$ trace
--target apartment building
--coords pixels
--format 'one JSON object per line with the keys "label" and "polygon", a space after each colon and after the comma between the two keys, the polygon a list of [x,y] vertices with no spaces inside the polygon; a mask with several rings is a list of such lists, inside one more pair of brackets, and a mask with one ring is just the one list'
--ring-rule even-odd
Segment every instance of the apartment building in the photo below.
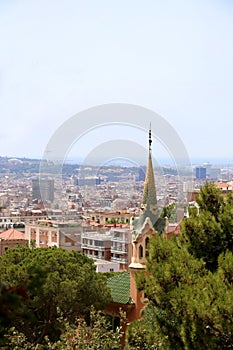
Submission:
{"label": "apartment building", "polygon": [[89,257],[95,260],[100,259],[114,263],[118,263],[120,271],[127,270],[131,257],[131,236],[130,229],[113,228],[106,233],[100,233],[95,231],[85,232],[82,233],[82,252]]}
{"label": "apartment building", "polygon": [[131,260],[131,233],[130,229],[129,229],[112,228],[110,232],[111,232],[111,261],[114,262],[118,262],[120,265],[120,271],[127,270]]}
{"label": "apartment building", "polygon": [[104,211],[92,212],[88,213],[88,215],[91,221],[96,221],[94,222],[101,224],[99,225],[104,225],[113,223],[124,224],[129,224],[130,222],[130,218],[135,215],[132,213],[130,213],[125,210],[122,210],[118,211]]}
{"label": "apartment building", "polygon": [[81,249],[84,254],[93,259],[100,259],[108,261],[111,261],[111,233],[109,232],[105,234],[100,233],[96,232],[83,232],[82,235]]}
{"label": "apartment building", "polygon": [[35,245],[35,247],[51,247],[55,246],[63,249],[81,251],[81,235],[82,227],[80,223],[74,222],[69,222],[46,220],[38,220],[37,222],[31,223],[26,223],[25,228],[25,236],[29,241],[31,245]]}

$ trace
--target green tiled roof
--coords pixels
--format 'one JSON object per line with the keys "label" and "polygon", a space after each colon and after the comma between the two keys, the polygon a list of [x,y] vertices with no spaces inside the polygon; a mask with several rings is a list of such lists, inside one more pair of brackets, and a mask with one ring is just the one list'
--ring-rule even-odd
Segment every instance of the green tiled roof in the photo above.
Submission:
{"label": "green tiled roof", "polygon": [[110,289],[111,289],[111,293],[113,302],[123,304],[131,304],[132,302],[130,295],[130,273],[127,271],[121,273],[108,278],[107,284]]}

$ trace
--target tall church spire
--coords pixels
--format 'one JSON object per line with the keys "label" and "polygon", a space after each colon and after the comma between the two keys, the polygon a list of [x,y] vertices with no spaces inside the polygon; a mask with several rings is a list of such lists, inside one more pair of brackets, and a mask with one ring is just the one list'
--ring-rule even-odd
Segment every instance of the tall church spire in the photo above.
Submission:
{"label": "tall church spire", "polygon": [[144,184],[144,188],[142,202],[142,209],[146,209],[154,211],[157,207],[157,200],[155,182],[153,167],[152,160],[152,154],[151,146],[152,142],[151,133],[151,126],[150,124],[149,135],[149,155],[147,168],[145,180]]}
{"label": "tall church spire", "polygon": [[151,147],[152,143],[151,131],[151,127],[150,125],[149,134],[149,153],[148,162],[144,186],[144,190],[143,195],[140,215],[131,219],[132,244],[133,246],[132,254],[132,258],[130,266],[131,269],[144,269],[146,263],[148,252],[148,242],[150,238],[156,233],[160,233],[164,232],[165,228],[165,219],[159,216],[159,211],[157,203],[155,180],[152,161],[152,151]]}

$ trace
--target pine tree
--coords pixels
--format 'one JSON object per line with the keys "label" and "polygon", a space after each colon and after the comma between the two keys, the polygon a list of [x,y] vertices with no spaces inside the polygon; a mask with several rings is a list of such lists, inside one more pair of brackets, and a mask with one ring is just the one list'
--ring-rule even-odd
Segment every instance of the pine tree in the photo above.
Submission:
{"label": "pine tree", "polygon": [[223,197],[218,189],[212,184],[208,184],[201,189],[198,201],[200,212],[193,212],[190,218],[184,219],[179,237],[167,241],[162,235],[155,235],[150,241],[146,272],[137,275],[137,287],[143,291],[148,299],[148,304],[144,311],[142,320],[132,324],[127,335],[128,350],[139,349],[140,344],[146,349],[170,349],[194,350],[199,349],[226,349],[233,348],[233,264],[232,243],[233,227],[233,200],[232,195]]}
{"label": "pine tree", "polygon": [[[12,314],[7,327],[14,326],[16,330],[24,334],[27,340],[32,344],[43,343],[46,336],[53,342],[59,339],[63,326],[59,321],[58,312],[61,312],[63,316],[70,324],[74,324],[77,317],[84,317],[89,314],[92,304],[97,309],[101,309],[110,302],[111,298],[109,289],[106,285],[106,278],[101,274],[97,274],[93,260],[80,253],[56,248],[32,249],[24,247],[20,248],[10,249],[0,258],[0,274],[2,282],[6,285],[8,290],[16,291],[23,290],[24,294],[16,293],[10,295],[17,296],[18,307],[13,311],[8,303],[8,309]],[[7,310],[7,304],[3,305]]]}

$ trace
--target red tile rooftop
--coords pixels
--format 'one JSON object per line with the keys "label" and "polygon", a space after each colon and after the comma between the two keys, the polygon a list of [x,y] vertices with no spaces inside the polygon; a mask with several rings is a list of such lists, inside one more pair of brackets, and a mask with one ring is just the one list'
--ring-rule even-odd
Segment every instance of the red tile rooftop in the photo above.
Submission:
{"label": "red tile rooftop", "polygon": [[0,234],[0,239],[7,240],[25,240],[25,236],[24,233],[21,232],[13,228],[12,228],[10,229],[9,229],[1,233]]}

